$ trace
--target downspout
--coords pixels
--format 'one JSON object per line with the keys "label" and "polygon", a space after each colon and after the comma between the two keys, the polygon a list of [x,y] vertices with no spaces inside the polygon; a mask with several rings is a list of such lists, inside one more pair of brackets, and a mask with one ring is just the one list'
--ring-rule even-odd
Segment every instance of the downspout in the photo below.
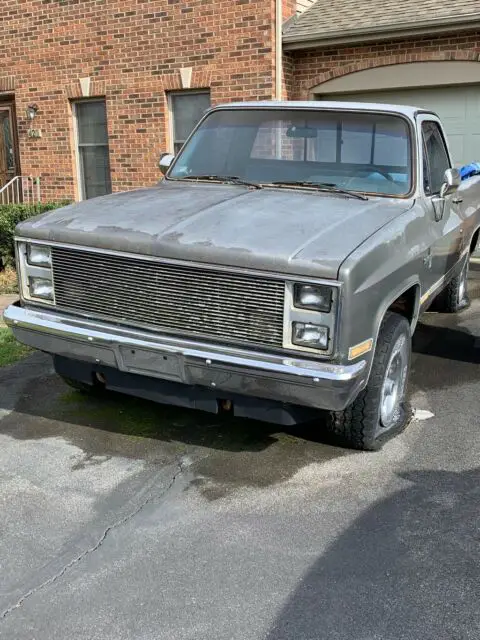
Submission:
{"label": "downspout", "polygon": [[275,0],[276,5],[275,26],[275,81],[275,96],[276,100],[282,100],[282,37],[283,13],[282,0]]}

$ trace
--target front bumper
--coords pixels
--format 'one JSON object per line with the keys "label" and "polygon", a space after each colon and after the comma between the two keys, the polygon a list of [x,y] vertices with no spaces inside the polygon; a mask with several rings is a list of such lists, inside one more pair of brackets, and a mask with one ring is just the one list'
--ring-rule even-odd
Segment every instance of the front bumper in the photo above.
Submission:
{"label": "front bumper", "polygon": [[102,372],[102,367],[140,376],[158,379],[193,387],[204,387],[217,394],[219,398],[228,398],[229,394],[260,398],[318,409],[341,410],[350,404],[366,383],[367,369],[365,360],[346,366],[293,358],[204,343],[125,328],[46,310],[24,308],[18,303],[7,308],[4,313],[4,320],[19,341],[32,347],[64,358],[90,363],[92,372]]}

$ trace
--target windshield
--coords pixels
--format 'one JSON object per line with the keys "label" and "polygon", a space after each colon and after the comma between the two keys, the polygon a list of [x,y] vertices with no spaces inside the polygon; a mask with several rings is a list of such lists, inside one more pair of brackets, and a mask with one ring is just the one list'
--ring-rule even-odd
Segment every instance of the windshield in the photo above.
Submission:
{"label": "windshield", "polygon": [[186,145],[169,173],[168,178],[178,179],[197,176],[234,176],[240,180],[263,184],[300,182],[328,185],[363,193],[400,196],[408,194],[411,189],[411,161],[409,128],[407,122],[399,116],[385,114],[263,109],[228,109],[211,112],[203,122]]}

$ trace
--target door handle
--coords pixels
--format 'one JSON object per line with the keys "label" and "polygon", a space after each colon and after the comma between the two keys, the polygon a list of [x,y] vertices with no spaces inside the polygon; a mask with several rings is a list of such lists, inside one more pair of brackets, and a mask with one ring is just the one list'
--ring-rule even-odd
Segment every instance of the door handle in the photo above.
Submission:
{"label": "door handle", "polygon": [[458,204],[463,202],[463,198],[459,196],[452,198],[452,203],[457,204]]}

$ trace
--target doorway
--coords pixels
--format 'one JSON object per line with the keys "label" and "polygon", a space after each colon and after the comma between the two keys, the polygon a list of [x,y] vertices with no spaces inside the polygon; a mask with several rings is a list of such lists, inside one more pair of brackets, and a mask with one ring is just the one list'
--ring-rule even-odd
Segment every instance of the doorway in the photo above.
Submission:
{"label": "doorway", "polygon": [[13,100],[0,100],[0,188],[10,181],[14,177],[20,174],[18,146],[18,139],[16,126],[15,107]]}

